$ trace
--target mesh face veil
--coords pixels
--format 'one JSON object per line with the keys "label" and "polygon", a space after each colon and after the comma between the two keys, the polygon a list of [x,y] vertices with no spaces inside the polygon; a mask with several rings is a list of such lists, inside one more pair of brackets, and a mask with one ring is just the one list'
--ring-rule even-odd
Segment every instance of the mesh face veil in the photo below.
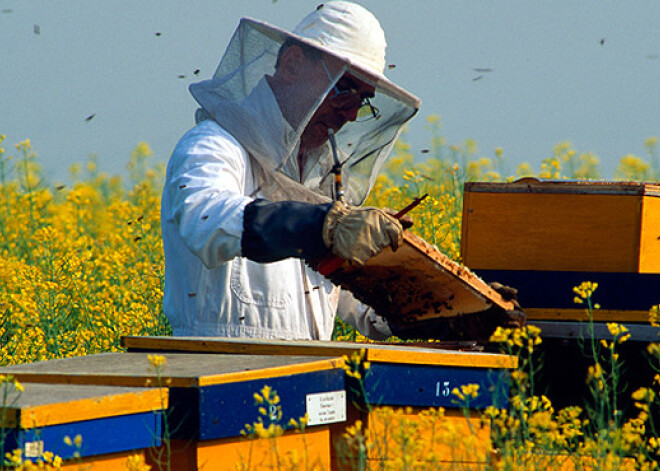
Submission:
{"label": "mesh face veil", "polygon": [[[327,138],[329,128],[334,132],[342,168],[342,178],[347,202],[357,205],[364,201],[404,125],[419,110],[420,100],[384,78],[384,36],[376,19],[362,7],[348,2],[334,1],[320,6],[303,20],[292,33],[256,20],[242,19],[212,79],[191,85],[189,90],[201,107],[196,114],[197,121],[210,118],[215,120],[245,147],[255,165],[255,173],[262,195],[274,201],[288,199],[312,202],[324,201],[333,196],[333,154]],[[282,80],[283,57],[291,47],[299,48],[298,61],[294,63],[294,79]]]}

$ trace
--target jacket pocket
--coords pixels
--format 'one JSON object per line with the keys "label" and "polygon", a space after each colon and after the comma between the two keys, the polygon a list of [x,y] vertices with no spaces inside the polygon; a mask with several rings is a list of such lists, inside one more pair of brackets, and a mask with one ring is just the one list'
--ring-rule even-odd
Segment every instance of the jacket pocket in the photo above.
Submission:
{"label": "jacket pocket", "polygon": [[238,257],[233,260],[231,278],[231,289],[235,296],[243,303],[266,307],[282,309],[288,307],[291,303],[296,291],[300,291],[300,274],[297,260],[288,259],[272,263],[262,264],[253,262],[247,259]]}

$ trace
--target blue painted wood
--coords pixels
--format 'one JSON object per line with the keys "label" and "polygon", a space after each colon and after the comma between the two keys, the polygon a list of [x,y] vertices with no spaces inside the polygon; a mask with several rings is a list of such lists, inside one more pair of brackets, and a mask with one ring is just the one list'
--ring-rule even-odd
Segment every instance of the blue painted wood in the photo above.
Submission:
{"label": "blue painted wood", "polygon": [[[20,448],[26,457],[26,444],[38,442],[44,443],[36,445],[28,445],[28,448],[35,446],[45,451],[49,451],[65,459],[72,458],[77,451],[82,458],[92,456],[147,448],[161,445],[161,412],[146,412],[142,413],[111,417],[47,426],[35,429],[10,429],[5,442],[5,452]],[[64,439],[68,435],[72,441],[77,434],[83,438],[80,450],[74,445],[70,446],[64,443]]]}
{"label": "blue painted wood", "polygon": [[544,271],[508,270],[478,270],[474,272],[484,279],[490,281],[495,281],[514,287],[518,289],[518,299],[523,308],[541,308],[574,309],[582,307],[573,302],[575,295],[572,288],[584,281],[593,281],[599,284],[597,291],[593,295],[594,302],[600,304],[602,309],[613,310],[647,310],[659,303],[660,283],[660,274],[592,272]]}
{"label": "blue painted wood", "polygon": [[[253,395],[260,392],[266,384],[278,393],[283,416],[278,423],[285,429],[291,418],[298,420],[306,414],[306,398],[308,394],[345,390],[344,369],[331,369],[320,371],[263,379],[206,386],[198,388],[170,388],[170,401],[169,426],[174,438],[198,440],[205,440],[239,436],[241,431],[245,429],[246,424],[253,424],[261,417]],[[264,418],[265,426],[269,424],[269,418]]]}
{"label": "blue painted wood", "polygon": [[[433,407],[456,408],[466,404],[460,402],[457,396],[452,394],[452,390],[463,385],[476,384],[480,385],[478,398],[470,400],[470,408],[482,409],[492,405],[502,409],[508,405],[509,375],[507,370],[484,368],[378,363],[372,363],[365,375],[363,396],[366,393],[366,403],[373,405]],[[359,385],[355,381],[351,388],[352,393],[359,393]]]}

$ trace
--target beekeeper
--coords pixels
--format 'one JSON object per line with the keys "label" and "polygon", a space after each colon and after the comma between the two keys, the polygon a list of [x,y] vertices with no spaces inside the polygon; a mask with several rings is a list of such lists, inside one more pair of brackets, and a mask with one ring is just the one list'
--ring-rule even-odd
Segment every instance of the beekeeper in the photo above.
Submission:
{"label": "beekeeper", "polygon": [[[212,79],[191,85],[189,89],[200,107],[196,114],[197,125],[182,137],[170,158],[162,201],[162,232],[165,255],[164,311],[176,335],[231,336],[290,339],[330,339],[336,314],[366,335],[380,340],[391,334],[388,323],[305,264],[305,260],[317,260],[331,253],[361,263],[387,246],[397,247],[403,237],[400,223],[380,209],[356,207],[363,202],[403,126],[418,111],[420,101],[384,77],[386,41],[378,20],[362,6],[344,1],[331,1],[318,6],[291,33],[254,19],[242,19]],[[334,202],[333,152],[327,135],[333,131],[345,195],[345,204]]]}
{"label": "beekeeper", "polygon": [[[346,1],[330,1],[316,7],[291,33],[254,19],[242,19],[212,79],[191,85],[190,91],[200,107],[196,113],[197,125],[182,137],[169,160],[161,210],[165,263],[164,311],[176,335],[248,337],[288,339],[331,339],[336,314],[365,335],[378,340],[392,335],[389,323],[305,264],[332,254],[361,263],[388,246],[395,248],[403,241],[401,223],[380,209],[361,207],[404,124],[416,114],[421,101],[384,77],[386,39],[377,19],[363,7]],[[332,167],[340,170],[344,199],[338,194]]]}

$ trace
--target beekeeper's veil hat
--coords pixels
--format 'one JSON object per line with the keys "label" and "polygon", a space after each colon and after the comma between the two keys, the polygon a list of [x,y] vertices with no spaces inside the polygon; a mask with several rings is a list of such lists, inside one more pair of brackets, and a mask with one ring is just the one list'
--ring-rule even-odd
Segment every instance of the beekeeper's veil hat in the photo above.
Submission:
{"label": "beekeeper's veil hat", "polygon": [[[419,110],[420,100],[385,78],[385,35],[378,21],[368,10],[357,4],[345,1],[330,1],[320,5],[308,15],[290,32],[254,19],[242,19],[212,79],[191,85],[190,91],[201,107],[196,114],[197,120],[212,118],[237,139],[257,162],[263,193],[272,200],[283,199],[314,200],[309,194],[332,196],[332,181],[330,170],[333,164],[332,153],[327,141],[315,149],[306,151],[303,159],[298,159],[300,138],[315,111],[331,91],[336,92],[335,84],[347,74],[374,88],[374,97],[370,98],[365,120],[349,121],[335,133],[347,200],[354,204],[362,204],[403,126]],[[274,94],[266,77],[275,75],[280,53],[292,45],[301,45],[310,64],[308,79],[286,95]]]}

